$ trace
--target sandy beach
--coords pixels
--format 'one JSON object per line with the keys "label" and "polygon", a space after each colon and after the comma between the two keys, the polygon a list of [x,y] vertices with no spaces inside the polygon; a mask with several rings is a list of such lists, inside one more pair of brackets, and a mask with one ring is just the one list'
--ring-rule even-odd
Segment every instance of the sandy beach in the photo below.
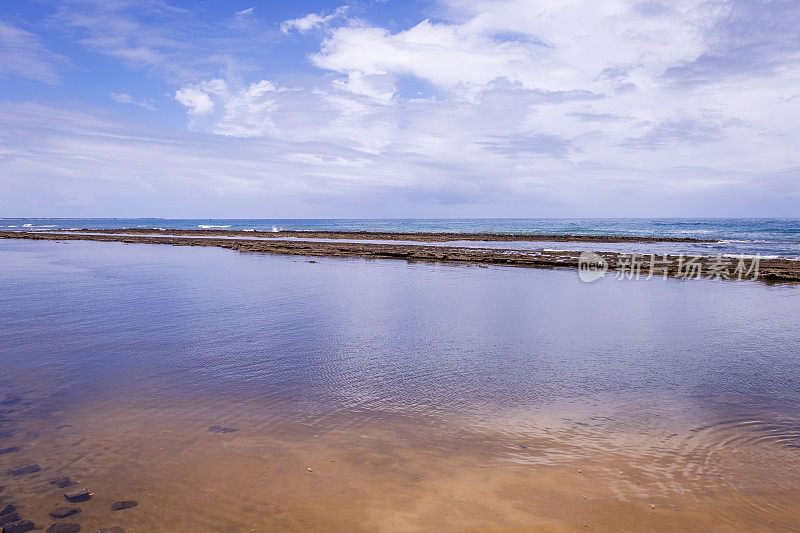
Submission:
{"label": "sandy beach", "polygon": [[[52,522],[46,512],[65,503],[61,490],[48,481],[67,474],[77,488],[87,487],[95,494],[90,501],[74,506],[82,511],[65,521],[78,521],[87,532],[117,524],[127,531],[563,531],[593,530],[606,531],[790,531],[800,527],[796,491],[800,486],[800,452],[775,440],[759,442],[763,429],[724,424],[695,435],[677,429],[674,435],[663,434],[658,446],[644,428],[604,428],[591,419],[613,413],[574,414],[580,423],[559,430],[540,428],[540,436],[515,436],[513,432],[465,430],[463,421],[434,419],[424,422],[413,416],[385,413],[382,420],[349,428],[353,420],[345,412],[330,423],[340,428],[318,430],[286,420],[277,426],[262,415],[270,409],[216,401],[215,407],[140,399],[132,402],[100,403],[54,412],[38,424],[21,424],[20,432],[37,437],[15,441],[22,446],[15,461],[38,461],[40,472],[6,479],[4,496],[11,496],[25,517],[38,524]],[[213,413],[225,413],[231,433],[210,433],[207,423]],[[139,506],[125,511],[110,511],[111,502],[134,498]],[[604,448],[589,435],[605,432]],[[738,446],[721,446],[734,438]]]}

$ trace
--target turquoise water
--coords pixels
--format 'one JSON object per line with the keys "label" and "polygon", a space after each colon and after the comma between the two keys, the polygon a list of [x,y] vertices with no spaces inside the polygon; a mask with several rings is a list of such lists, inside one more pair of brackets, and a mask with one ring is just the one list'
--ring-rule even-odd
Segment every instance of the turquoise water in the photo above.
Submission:
{"label": "turquoise water", "polygon": [[[667,219],[659,218],[637,219],[602,219],[592,218],[558,219],[531,218],[521,219],[164,219],[122,218],[78,219],[31,218],[27,219],[0,219],[0,230],[34,230],[132,228],[256,230],[260,231],[293,230],[387,231],[392,232],[463,232],[606,235],[610,236],[629,235],[640,236],[687,237],[722,241],[683,249],[664,249],[668,253],[739,254],[800,258],[800,219]],[[647,250],[655,254],[661,250]]]}

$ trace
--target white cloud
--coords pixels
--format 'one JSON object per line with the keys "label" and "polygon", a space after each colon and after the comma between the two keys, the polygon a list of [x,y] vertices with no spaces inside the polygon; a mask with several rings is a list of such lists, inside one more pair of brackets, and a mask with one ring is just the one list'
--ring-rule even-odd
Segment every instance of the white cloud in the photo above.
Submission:
{"label": "white cloud", "polygon": [[502,76],[518,79],[527,63],[530,52],[526,47],[515,44],[496,44],[480,34],[465,35],[455,26],[443,24],[433,24],[426,20],[409,30],[392,35],[387,29],[369,27],[343,27],[335,29],[323,43],[321,52],[313,56],[314,63],[319,67],[340,72],[361,72],[371,74],[390,72],[405,75],[413,75],[444,86],[456,86],[460,84],[483,84]]}
{"label": "white cloud", "polygon": [[281,91],[268,80],[263,80],[237,90],[231,89],[224,79],[214,79],[186,86],[176,92],[175,99],[187,108],[195,127],[204,125],[216,134],[243,137],[268,134],[274,129],[270,114],[275,108],[273,93]]}
{"label": "white cloud", "polygon": [[25,30],[8,23],[0,21],[0,77],[10,76],[38,81],[51,84],[57,83],[60,79],[57,69],[58,65],[64,62],[64,58],[49,51],[40,41],[37,36]]}
{"label": "white cloud", "polygon": [[227,135],[245,137],[268,133],[274,130],[274,126],[269,114],[276,108],[273,95],[278,89],[270,82],[265,80],[252,84],[235,94],[228,94],[226,90],[224,105],[225,115],[216,125],[214,129],[215,133]]}
{"label": "white cloud", "polygon": [[190,85],[176,91],[175,98],[178,102],[188,108],[190,115],[195,117],[208,114],[214,112],[214,103],[210,95],[213,94],[222,94],[226,90],[224,81],[219,79],[216,79],[198,84]]}
{"label": "white cloud", "polygon": [[301,33],[305,33],[309,30],[323,26],[336,19],[343,17],[346,13],[349,7],[347,6],[341,6],[326,16],[320,15],[315,13],[311,13],[299,18],[284,21],[281,25],[281,32],[286,33],[295,30]]}
{"label": "white cloud", "polygon": [[256,58],[265,53],[266,33],[255,17],[248,16],[255,11],[242,10],[234,19],[210,20],[205,9],[190,10],[174,6],[162,0],[120,1],[94,0],[81,0],[77,2],[59,2],[57,12],[47,20],[51,28],[58,29],[75,41],[90,50],[118,60],[130,68],[144,70],[171,83],[185,84],[216,75],[220,72],[246,72],[257,68]]}
{"label": "white cloud", "polygon": [[249,7],[251,8],[244,9],[240,11],[237,11],[236,14],[238,16],[248,16],[254,13],[255,9],[254,7]]}
{"label": "white cloud", "polygon": [[389,103],[395,95],[396,90],[393,77],[387,76],[386,72],[367,73],[356,71],[347,72],[347,79],[334,80],[334,85],[351,93],[365,96],[377,102],[385,103]]}
{"label": "white cloud", "polygon": [[[402,116],[408,125],[396,120],[391,105],[332,110],[326,96],[296,91],[265,91],[279,98],[277,109],[269,112],[278,129],[274,136],[245,137],[169,132],[113,121],[90,113],[31,104],[0,104],[0,185],[6,193],[0,199],[0,209],[9,216],[117,216],[121,213],[142,216],[342,217],[407,216],[645,216],[657,210],[674,215],[690,215],[700,208],[705,216],[751,213],[755,202],[768,203],[770,215],[788,215],[800,208],[800,187],[789,177],[800,169],[754,172],[685,165],[681,155],[702,154],[703,148],[685,147],[667,163],[659,159],[646,166],[595,164],[564,156],[564,142],[569,146],[579,141],[526,133],[512,117],[514,110],[513,88],[499,87],[485,92],[479,104],[464,102],[443,106],[434,101],[408,102]],[[379,150],[356,149],[354,139],[381,138]],[[476,130],[474,123],[491,124],[499,111],[504,118],[488,130]],[[249,88],[233,93],[236,99],[262,91]],[[283,134],[293,121],[296,125],[293,140]]]}
{"label": "white cloud", "polygon": [[155,110],[154,106],[150,100],[135,100],[130,94],[124,93],[116,93],[112,92],[110,96],[115,102],[125,104],[129,104],[137,106],[149,110]]}
{"label": "white cloud", "polygon": [[[466,90],[481,87],[498,78],[522,83],[526,87],[552,91],[581,89],[602,91],[626,81],[647,86],[652,85],[652,77],[678,62],[693,59],[703,50],[704,31],[713,21],[704,5],[686,1],[673,3],[673,13],[659,17],[646,16],[637,11],[633,2],[596,2],[588,0],[530,2],[526,0],[505,0],[454,4],[450,6],[464,22],[459,23],[422,21],[408,30],[393,33],[384,28],[368,26],[345,26],[333,29],[323,42],[321,50],[311,58],[321,68],[344,73],[355,71],[367,73],[387,72],[418,77],[443,87]],[[622,78],[606,79],[602,72],[613,66],[626,74]]]}

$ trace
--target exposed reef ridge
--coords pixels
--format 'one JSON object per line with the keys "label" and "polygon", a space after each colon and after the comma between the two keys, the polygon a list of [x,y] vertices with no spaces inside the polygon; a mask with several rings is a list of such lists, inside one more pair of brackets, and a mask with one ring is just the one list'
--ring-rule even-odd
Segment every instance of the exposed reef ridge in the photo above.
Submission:
{"label": "exposed reef ridge", "polygon": [[[205,230],[171,230],[169,235],[148,234],[134,235],[112,230],[93,230],[92,234],[73,232],[0,232],[0,238],[63,241],[74,240],[147,244],[167,244],[177,246],[211,246],[246,252],[307,256],[321,256],[351,258],[397,259],[484,265],[501,265],[538,268],[580,268],[580,251],[569,251],[493,249],[489,248],[432,246],[409,244],[346,242],[325,242],[296,240],[235,238],[231,236],[210,237]],[[736,260],[731,258],[728,275],[720,274],[718,258],[711,256],[694,259],[695,272],[702,272],[700,276],[686,276],[686,258],[676,255],[656,256],[638,254],[636,266],[630,264],[631,254],[612,252],[595,252],[606,263],[609,272],[621,272],[630,277],[648,276],[653,270],[655,276],[683,277],[733,277]],[[758,266],[758,275],[754,277],[752,272],[742,278],[768,282],[800,282],[800,262],[786,259],[762,258]],[[481,240],[482,234],[459,234],[459,240]],[[259,237],[253,232],[224,232],[238,236]],[[709,272],[716,272],[716,276],[708,276]],[[320,232],[306,232],[310,234],[320,235]]]}

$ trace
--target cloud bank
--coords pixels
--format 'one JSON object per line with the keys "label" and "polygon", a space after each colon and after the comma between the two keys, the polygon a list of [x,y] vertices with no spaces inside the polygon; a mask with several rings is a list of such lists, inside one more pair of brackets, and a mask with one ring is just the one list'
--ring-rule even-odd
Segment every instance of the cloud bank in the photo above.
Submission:
{"label": "cloud bank", "polygon": [[[192,17],[165,4],[149,4],[143,9],[96,7],[97,20],[63,6],[58,18],[79,34],[82,45],[173,84],[172,102],[186,112],[186,131],[177,132],[155,126],[145,128],[96,113],[33,104],[1,107],[3,122],[27,130],[31,147],[6,133],[0,146],[0,170],[16,179],[74,184],[57,206],[91,212],[101,195],[125,188],[127,197],[187,215],[250,216],[705,216],[792,215],[800,206],[800,158],[795,147],[800,128],[800,39],[796,30],[800,9],[790,1],[541,1],[503,0],[464,2],[442,0],[405,29],[375,22],[348,5],[274,22],[270,42],[285,46],[305,46],[303,75],[255,69],[247,55],[259,33],[228,20],[230,32],[216,37],[226,52],[212,59],[197,52],[210,29],[207,22],[197,22],[196,39],[187,21],[178,31],[169,32],[170,19]],[[21,113],[30,118],[57,112],[69,118],[60,131],[24,124]],[[232,16],[254,21],[259,14],[248,9]],[[125,92],[112,97],[118,102],[140,104]],[[191,189],[189,200],[170,196]],[[249,45],[237,51],[243,31]],[[74,143],[71,156],[63,144]],[[91,189],[86,180],[103,185]]]}

